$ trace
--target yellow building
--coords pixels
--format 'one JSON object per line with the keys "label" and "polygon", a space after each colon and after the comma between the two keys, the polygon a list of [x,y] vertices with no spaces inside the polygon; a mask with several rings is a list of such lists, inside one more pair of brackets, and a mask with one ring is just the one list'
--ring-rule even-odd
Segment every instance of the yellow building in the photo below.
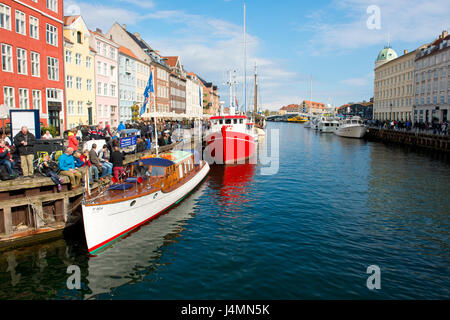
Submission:
{"label": "yellow building", "polygon": [[67,127],[72,128],[81,124],[92,125],[96,125],[96,101],[95,68],[94,62],[95,54],[95,50],[90,47],[90,39],[91,35],[86,24],[81,16],[66,16],[64,19],[64,54],[66,101]]}
{"label": "yellow building", "polygon": [[388,46],[383,49],[379,54],[375,64],[374,95],[373,114],[373,118],[377,120],[384,120],[411,121],[412,117],[413,103],[414,67],[415,52],[409,52],[405,50],[403,56],[398,56],[396,52]]}

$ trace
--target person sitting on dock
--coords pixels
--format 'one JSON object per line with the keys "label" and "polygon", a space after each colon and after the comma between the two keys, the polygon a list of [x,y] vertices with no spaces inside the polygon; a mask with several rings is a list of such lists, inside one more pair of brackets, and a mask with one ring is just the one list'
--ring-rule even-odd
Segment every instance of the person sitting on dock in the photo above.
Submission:
{"label": "person sitting on dock", "polygon": [[85,149],[87,150],[84,150],[82,155],[80,155],[80,160],[83,164],[83,167],[86,167],[89,175],[89,179],[91,183],[97,182],[99,179],[99,171],[97,167],[92,165],[89,156],[89,150]]}
{"label": "person sitting on dock", "polygon": [[58,160],[59,162],[59,167],[61,171],[60,174],[66,176],[68,176],[70,180],[72,188],[75,188],[81,185],[82,174],[80,171],[76,170],[75,161],[73,155],[74,150],[72,148],[68,147],[63,155],[60,156]]}
{"label": "person sitting on dock", "polygon": [[50,162],[50,158],[48,154],[44,154],[43,161],[40,166],[41,166],[41,172],[48,177],[50,177],[53,182],[57,185],[58,191],[62,191],[62,186],[60,185],[64,182],[63,181],[55,172],[56,168],[54,167],[52,162]]}
{"label": "person sitting on dock", "polygon": [[10,152],[10,148],[7,146],[5,141],[4,140],[0,140],[0,165],[2,165],[6,167],[11,177],[14,179],[15,175],[13,171],[14,161],[12,157]]}
{"label": "person sitting on dock", "polygon": [[102,181],[108,174],[108,168],[101,162],[99,158],[96,150],[97,146],[98,145],[94,144],[93,143],[92,148],[89,153],[89,157],[90,161],[93,166],[97,167],[98,171],[102,173],[101,177]]}

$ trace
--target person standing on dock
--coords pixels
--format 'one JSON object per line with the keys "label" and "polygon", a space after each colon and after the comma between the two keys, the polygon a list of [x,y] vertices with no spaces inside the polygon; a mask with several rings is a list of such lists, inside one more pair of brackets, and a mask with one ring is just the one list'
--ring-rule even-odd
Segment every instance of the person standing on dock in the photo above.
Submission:
{"label": "person standing on dock", "polygon": [[34,171],[33,164],[34,156],[33,152],[35,141],[36,140],[34,135],[28,131],[28,127],[24,126],[23,125],[21,130],[14,138],[14,143],[18,151],[20,156],[22,172],[24,177],[31,177],[34,175]]}

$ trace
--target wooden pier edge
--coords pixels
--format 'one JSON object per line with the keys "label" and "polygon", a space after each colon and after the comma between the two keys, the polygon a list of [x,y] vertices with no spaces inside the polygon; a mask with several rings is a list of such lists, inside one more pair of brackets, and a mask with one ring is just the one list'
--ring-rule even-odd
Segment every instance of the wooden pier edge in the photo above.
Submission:
{"label": "wooden pier edge", "polygon": [[[65,176],[61,177],[64,181],[62,185],[63,188],[61,192],[57,192],[56,187],[49,177],[37,177],[30,179],[18,179],[6,181],[0,181],[0,252],[14,249],[20,247],[32,245],[61,238],[67,222],[71,213],[80,209],[84,190],[83,186],[70,190],[70,182],[69,178]],[[127,155],[123,164],[128,164],[139,160],[142,156],[156,153],[156,149],[152,148],[141,153]],[[158,148],[159,153],[169,151],[180,146],[181,142]],[[14,230],[17,226],[23,224],[27,225],[27,230]],[[100,184],[94,184],[93,189],[97,188]],[[50,224],[48,220],[54,220]]]}
{"label": "wooden pier edge", "polygon": [[412,131],[403,131],[390,129],[369,127],[368,133],[366,134],[365,139],[371,141],[378,141],[420,148],[426,150],[436,151],[446,153],[450,153],[450,136],[442,135],[420,133]]}

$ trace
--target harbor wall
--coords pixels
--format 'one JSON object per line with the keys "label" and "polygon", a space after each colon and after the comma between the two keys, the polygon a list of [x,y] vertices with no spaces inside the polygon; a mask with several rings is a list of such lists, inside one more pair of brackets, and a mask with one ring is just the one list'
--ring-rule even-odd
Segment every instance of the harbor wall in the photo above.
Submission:
{"label": "harbor wall", "polygon": [[397,130],[380,128],[376,128],[370,127],[365,137],[368,141],[379,141],[389,143],[394,143],[399,144],[431,150],[450,153],[450,136],[446,135],[441,135],[422,133],[411,131],[401,131]]}

